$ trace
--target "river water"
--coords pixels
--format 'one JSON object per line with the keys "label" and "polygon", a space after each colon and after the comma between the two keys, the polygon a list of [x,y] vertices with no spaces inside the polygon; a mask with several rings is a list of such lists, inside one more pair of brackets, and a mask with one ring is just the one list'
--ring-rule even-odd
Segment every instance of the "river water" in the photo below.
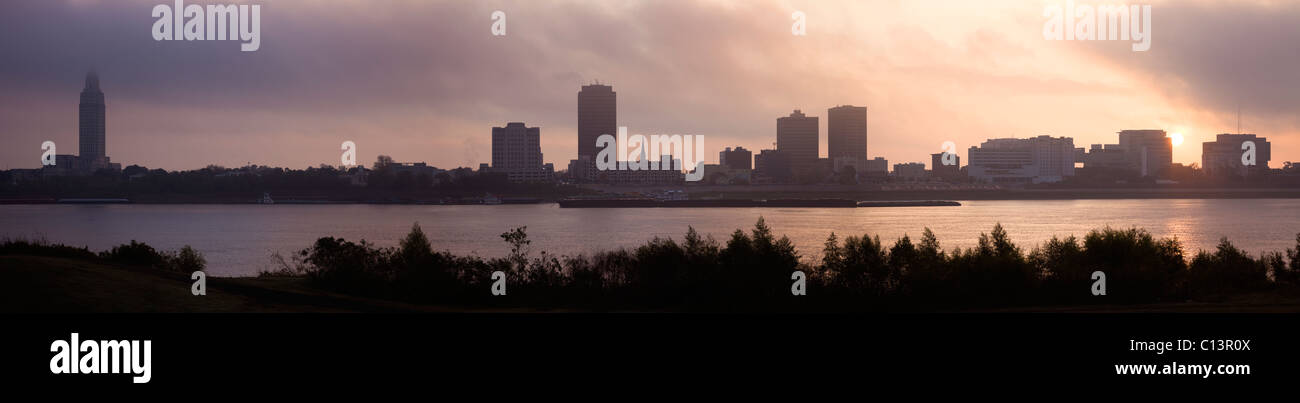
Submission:
{"label": "river water", "polygon": [[0,205],[0,236],[32,238],[101,250],[135,239],[162,249],[173,249],[190,244],[206,256],[211,274],[218,276],[247,276],[274,267],[273,254],[290,255],[326,235],[392,246],[418,221],[436,249],[488,257],[502,256],[509,250],[498,234],[525,225],[534,251],[569,254],[636,246],[656,236],[681,239],[689,226],[722,242],[737,228],[748,230],[761,215],[778,235],[788,235],[806,260],[819,257],[822,243],[832,231],[839,236],[873,234],[890,243],[905,233],[917,239],[925,226],[934,231],[944,249],[974,246],[979,235],[1000,222],[1026,251],[1053,236],[1084,235],[1088,230],[1107,226],[1144,228],[1159,237],[1178,237],[1190,255],[1199,249],[1212,249],[1223,236],[1253,254],[1293,247],[1300,228],[1300,201],[1293,199],[1138,199],[1108,200],[963,201],[959,207],[826,208],[724,208],[562,209],[554,204],[474,206],[383,205]]}

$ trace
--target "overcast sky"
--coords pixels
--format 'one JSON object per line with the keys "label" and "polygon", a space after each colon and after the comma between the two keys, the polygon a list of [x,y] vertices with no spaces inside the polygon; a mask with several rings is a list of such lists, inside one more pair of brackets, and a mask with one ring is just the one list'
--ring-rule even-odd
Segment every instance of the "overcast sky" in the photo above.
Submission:
{"label": "overcast sky", "polygon": [[[562,169],[576,153],[576,94],[580,86],[598,79],[618,92],[618,121],[633,133],[705,134],[711,162],[722,147],[771,148],[777,119],[797,108],[822,119],[822,149],[825,154],[826,109],[843,103],[869,107],[868,153],[895,162],[928,161],[944,141],[956,142],[964,163],[967,148],[991,137],[1072,136],[1077,147],[1117,141],[1115,132],[1125,129],[1162,129],[1183,134],[1187,141],[1175,149],[1175,162],[1200,162],[1200,144],[1218,133],[1235,132],[1240,107],[1244,132],[1265,136],[1273,143],[1273,168],[1300,156],[1300,1],[1152,2],[1152,40],[1149,52],[1132,52],[1131,41],[1045,41],[1043,7],[1063,1],[686,1],[244,1],[261,5],[261,50],[244,52],[232,41],[154,41],[152,7],[172,1],[7,0],[0,13],[0,168],[37,167],[43,140],[55,140],[60,154],[76,154],[78,94],[88,69],[97,69],[108,104],[107,154],[116,162],[172,169],[252,163],[298,168],[339,161],[341,141],[358,144],[358,160],[367,165],[380,153],[446,168],[490,162],[490,128],[514,121],[540,126],[545,160]],[[491,35],[492,11],[506,11],[507,36]],[[794,11],[807,15],[807,36],[791,35]]]}

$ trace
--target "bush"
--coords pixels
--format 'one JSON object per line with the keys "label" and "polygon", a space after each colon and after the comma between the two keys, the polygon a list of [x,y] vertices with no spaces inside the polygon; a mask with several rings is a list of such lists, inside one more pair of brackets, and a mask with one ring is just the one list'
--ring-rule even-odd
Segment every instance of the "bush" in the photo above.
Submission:
{"label": "bush", "polygon": [[[841,239],[830,233],[819,262],[802,264],[789,238],[776,237],[761,217],[750,232],[735,230],[724,245],[689,228],[682,242],[657,237],[638,247],[576,256],[528,255],[528,237],[523,226],[501,234],[512,250],[506,257],[487,259],[435,251],[417,223],[397,248],[379,248],[364,241],[357,243],[326,237],[299,253],[297,270],[324,287],[343,292],[418,302],[448,301],[466,303],[606,307],[645,307],[747,310],[812,306],[853,310],[900,301],[912,307],[957,307],[1035,305],[1062,303],[1135,303],[1256,290],[1269,286],[1269,272],[1277,282],[1294,281],[1300,261],[1300,236],[1296,250],[1265,255],[1257,261],[1224,241],[1215,253],[1199,253],[1189,268],[1177,239],[1156,239],[1144,230],[1107,228],[1091,231],[1081,240],[1074,237],[1053,238],[1025,254],[1000,224],[979,238],[977,247],[945,254],[933,232],[926,228],[918,243],[905,235],[887,247],[877,236],[861,235]],[[797,269],[808,273],[809,297],[790,304],[790,274]],[[490,272],[505,271],[509,279],[509,298],[489,298]],[[1106,272],[1108,297],[1095,299],[1090,293],[1093,271]],[[130,256],[140,246],[124,246],[112,255]]]}
{"label": "bush", "polygon": [[1196,297],[1215,297],[1230,293],[1256,291],[1268,286],[1267,267],[1263,259],[1255,260],[1223,238],[1213,254],[1202,250],[1193,260],[1190,269],[1190,289]]}
{"label": "bush", "polygon": [[117,246],[106,252],[101,252],[100,256],[104,259],[112,262],[129,265],[142,266],[154,268],[160,268],[165,267],[166,258],[152,247],[146,244],[131,240],[129,244],[125,244]]}
{"label": "bush", "polygon": [[0,255],[24,255],[81,259],[95,259],[97,255],[84,247],[78,248],[57,244],[51,244],[45,239],[28,240],[24,239],[5,239],[0,245]]}
{"label": "bush", "polygon": [[1000,224],[996,224],[991,233],[980,235],[977,247],[961,251],[955,251],[949,262],[951,272],[949,280],[955,302],[962,302],[980,304],[1021,304],[1034,303],[1027,299],[1035,290],[1041,275],[1022,253],[1020,248],[1011,242],[1005,230]]}
{"label": "bush", "polygon": [[164,265],[168,270],[186,273],[191,273],[197,271],[203,271],[206,267],[206,260],[201,254],[187,244],[177,251],[164,254]]}

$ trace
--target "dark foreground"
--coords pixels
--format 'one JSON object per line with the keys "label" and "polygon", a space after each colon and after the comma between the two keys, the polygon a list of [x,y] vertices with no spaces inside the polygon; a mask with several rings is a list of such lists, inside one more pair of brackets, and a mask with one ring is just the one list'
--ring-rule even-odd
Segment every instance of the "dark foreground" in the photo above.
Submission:
{"label": "dark foreground", "polygon": [[[374,298],[357,297],[321,290],[304,277],[208,278],[206,296],[194,296],[191,292],[193,280],[186,274],[70,258],[0,255],[0,314],[71,313],[184,313],[189,312],[224,313],[337,313],[356,312],[387,313],[490,312],[515,313],[584,311],[571,307],[549,308],[413,304]],[[1056,305],[973,309],[978,312],[1028,312],[1073,313],[1122,312],[1265,313],[1300,312],[1300,294],[1290,289],[1277,289],[1227,297],[1213,302],[1194,301],[1132,304]],[[956,312],[973,311],[952,306],[941,311]],[[627,311],[657,311],[646,307]]]}
{"label": "dark foreground", "polygon": [[681,242],[659,237],[635,248],[572,256],[532,252],[524,226],[499,235],[512,249],[506,257],[487,258],[436,251],[417,223],[396,248],[326,236],[287,258],[281,256],[279,268],[252,278],[200,278],[207,261],[189,245],[175,251],[159,251],[136,241],[99,252],[40,241],[11,240],[0,243],[0,312],[327,312],[490,311],[809,312],[938,312],[969,311],[1090,312],[1097,311],[1300,312],[1300,235],[1296,248],[1251,256],[1224,239],[1215,250],[1187,253],[1177,239],[1157,239],[1142,229],[1096,229],[1081,238],[1056,238],[1027,250],[1015,244],[999,224],[980,237],[977,247],[945,251],[928,228],[916,242],[905,236],[890,244],[868,235],[828,236],[819,262],[801,258],[787,237],[777,237],[761,217],[750,232],[737,230],[723,243],[689,229]]}

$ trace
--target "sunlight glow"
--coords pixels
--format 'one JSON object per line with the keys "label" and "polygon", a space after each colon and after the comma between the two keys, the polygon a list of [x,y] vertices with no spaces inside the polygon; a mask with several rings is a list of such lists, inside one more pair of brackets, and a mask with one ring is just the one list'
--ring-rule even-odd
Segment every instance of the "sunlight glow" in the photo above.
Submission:
{"label": "sunlight glow", "polygon": [[1167,136],[1171,139],[1171,144],[1176,147],[1181,145],[1184,141],[1183,133],[1172,133]]}

